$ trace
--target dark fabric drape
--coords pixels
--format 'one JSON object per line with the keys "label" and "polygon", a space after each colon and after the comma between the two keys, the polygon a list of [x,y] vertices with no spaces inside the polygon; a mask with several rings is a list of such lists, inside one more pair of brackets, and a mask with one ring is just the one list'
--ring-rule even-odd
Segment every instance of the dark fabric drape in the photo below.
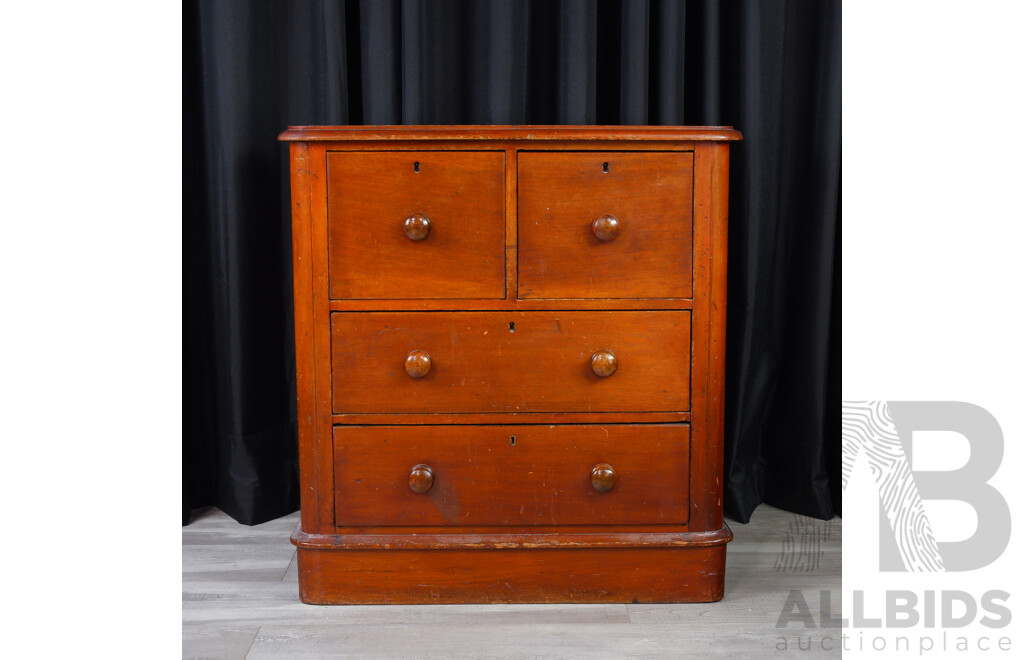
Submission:
{"label": "dark fabric drape", "polygon": [[744,523],[760,502],[825,519],[840,512],[838,420],[840,117],[840,2],[830,1],[530,0],[331,0],[309,1],[192,0],[184,8],[184,365],[183,518],[199,506],[216,505],[241,522],[255,524],[294,511],[298,503],[290,264],[290,228],[286,151],[274,138],[285,126],[307,124],[721,124],[737,126],[746,138],[732,149],[727,366],[725,508]]}

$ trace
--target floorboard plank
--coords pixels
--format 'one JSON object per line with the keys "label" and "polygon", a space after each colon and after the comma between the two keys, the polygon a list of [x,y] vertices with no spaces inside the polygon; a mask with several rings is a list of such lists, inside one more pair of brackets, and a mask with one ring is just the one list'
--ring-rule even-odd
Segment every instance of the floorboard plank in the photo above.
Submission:
{"label": "floorboard plank", "polygon": [[259,626],[242,626],[213,624],[209,623],[197,624],[185,623],[183,627],[182,646],[182,657],[190,659],[208,659],[245,658],[250,649],[259,630]]}

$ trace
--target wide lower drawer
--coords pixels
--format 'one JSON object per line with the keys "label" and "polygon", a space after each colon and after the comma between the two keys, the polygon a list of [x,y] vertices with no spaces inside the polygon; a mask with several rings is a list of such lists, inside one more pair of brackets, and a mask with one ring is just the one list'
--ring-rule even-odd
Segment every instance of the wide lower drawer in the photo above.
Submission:
{"label": "wide lower drawer", "polygon": [[572,312],[340,312],[331,314],[333,409],[336,413],[392,413],[595,412],[672,412],[689,410],[690,360],[690,311],[576,311]]}
{"label": "wide lower drawer", "polygon": [[689,446],[690,430],[687,424],[624,425],[392,426],[339,426],[334,428],[334,472],[337,524],[341,526],[466,525],[680,524],[688,521]]}

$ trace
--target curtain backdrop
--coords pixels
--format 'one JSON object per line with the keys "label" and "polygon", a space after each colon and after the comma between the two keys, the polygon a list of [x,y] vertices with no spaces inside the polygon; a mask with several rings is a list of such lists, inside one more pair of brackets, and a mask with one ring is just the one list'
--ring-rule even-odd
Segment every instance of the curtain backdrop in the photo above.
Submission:
{"label": "curtain backdrop", "polygon": [[183,521],[194,508],[214,504],[242,523],[256,524],[298,509],[287,149],[274,139],[289,124],[733,124],[746,138],[733,145],[730,204],[724,509],[743,523],[760,502],[823,519],[840,512],[839,404],[840,14],[839,0],[714,1],[632,0],[617,2],[586,0],[329,0],[311,1],[191,0],[184,5],[184,311]]}

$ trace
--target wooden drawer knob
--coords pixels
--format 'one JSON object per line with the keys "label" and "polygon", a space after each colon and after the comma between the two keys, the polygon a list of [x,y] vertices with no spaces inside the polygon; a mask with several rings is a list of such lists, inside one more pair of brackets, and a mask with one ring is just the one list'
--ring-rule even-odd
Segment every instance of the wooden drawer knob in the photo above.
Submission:
{"label": "wooden drawer knob", "polygon": [[618,476],[612,466],[606,463],[602,463],[594,466],[591,471],[591,482],[594,489],[602,493],[611,491],[617,484]]}
{"label": "wooden drawer knob", "polygon": [[404,224],[404,230],[407,237],[413,241],[422,241],[428,236],[431,226],[431,221],[427,216],[420,214],[414,214],[405,219]]}
{"label": "wooden drawer knob", "polygon": [[412,491],[421,494],[428,492],[432,488],[434,481],[434,475],[433,471],[428,465],[422,464],[418,464],[412,468],[409,477],[409,486]]}
{"label": "wooden drawer knob", "polygon": [[426,351],[420,350],[413,350],[408,355],[405,362],[405,368],[409,376],[416,378],[421,378],[427,375],[431,368],[431,357]]}
{"label": "wooden drawer knob", "polygon": [[614,239],[619,235],[620,229],[620,221],[614,216],[606,213],[592,222],[592,230],[596,237],[603,241],[610,241]]}
{"label": "wooden drawer knob", "polygon": [[592,369],[597,376],[602,377],[608,377],[615,373],[617,366],[617,358],[610,350],[599,350],[592,355],[591,362]]}

